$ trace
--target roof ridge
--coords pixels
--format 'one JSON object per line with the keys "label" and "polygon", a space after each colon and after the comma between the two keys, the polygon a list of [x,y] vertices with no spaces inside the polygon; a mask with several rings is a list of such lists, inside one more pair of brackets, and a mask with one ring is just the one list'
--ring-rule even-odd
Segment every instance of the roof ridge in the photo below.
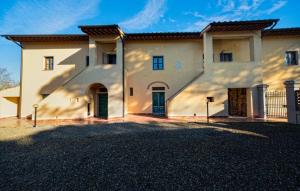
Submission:
{"label": "roof ridge", "polygon": [[106,24],[104,25],[79,25],[78,28],[87,27],[119,27],[119,25],[115,24]]}
{"label": "roof ridge", "polygon": [[148,32],[132,33],[124,33],[127,35],[134,35],[149,34],[193,34],[202,33],[199,31],[191,31],[183,32],[177,31],[177,32],[175,31],[173,32]]}
{"label": "roof ridge", "polygon": [[225,21],[216,21],[209,23],[211,24],[216,23],[220,24],[225,23],[249,23],[262,22],[277,21],[279,21],[279,19],[260,19],[256,20],[233,20],[229,21],[231,20]]}

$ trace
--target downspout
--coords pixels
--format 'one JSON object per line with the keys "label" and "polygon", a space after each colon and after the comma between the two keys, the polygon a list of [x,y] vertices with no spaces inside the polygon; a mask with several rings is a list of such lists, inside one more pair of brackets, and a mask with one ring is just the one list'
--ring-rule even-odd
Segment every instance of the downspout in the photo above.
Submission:
{"label": "downspout", "polygon": [[124,60],[125,62],[124,49],[124,41],[125,43],[123,36],[121,36],[122,46],[122,78],[123,94],[122,98],[123,102],[123,108],[122,106],[123,117],[125,117],[125,65],[123,64],[125,64]]}
{"label": "downspout", "polygon": [[273,25],[271,26],[269,30],[272,30],[277,24],[279,20],[275,20],[277,21],[274,21]]}
{"label": "downspout", "polygon": [[20,84],[19,95],[20,97],[19,96],[18,107],[18,118],[21,118],[21,111],[22,95],[22,85],[23,69],[23,47],[21,44],[20,48],[21,46],[21,58],[20,73]]}
{"label": "downspout", "polygon": [[22,43],[19,43],[11,38],[10,36],[3,35],[1,36],[6,38],[6,39],[11,41],[16,44],[23,49],[23,47]]}

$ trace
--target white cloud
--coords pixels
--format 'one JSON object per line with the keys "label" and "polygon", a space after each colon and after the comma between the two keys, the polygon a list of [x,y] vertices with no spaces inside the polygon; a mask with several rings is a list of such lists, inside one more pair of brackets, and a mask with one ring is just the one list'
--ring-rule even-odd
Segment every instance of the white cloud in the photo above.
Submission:
{"label": "white cloud", "polygon": [[165,0],[148,0],[147,4],[145,5],[144,9],[131,18],[120,23],[121,26],[127,30],[141,30],[147,28],[152,25],[156,23],[162,18],[164,14],[166,9],[165,6]]}
{"label": "white cloud", "polygon": [[286,5],[287,1],[282,1],[284,0],[277,2],[271,7],[271,8],[267,10],[267,14],[271,14],[276,11],[282,8],[282,7]]}
{"label": "white cloud", "polygon": [[100,0],[89,0],[88,2],[84,0],[72,1],[74,0],[49,0],[45,1],[35,0],[24,0],[18,2],[9,10],[7,12],[3,20],[0,25],[0,31],[3,35],[3,33],[55,33],[63,30],[78,23],[79,21],[93,17],[96,13],[98,5]]}
{"label": "white cloud", "polygon": [[229,11],[235,8],[235,1],[233,0],[218,0],[217,5],[222,7],[222,11],[225,12]]}
{"label": "white cloud", "polygon": [[183,14],[187,15],[191,15],[198,19],[197,21],[186,27],[186,31],[197,31],[202,30],[205,26],[211,22],[225,21],[234,20],[246,20],[257,19],[267,15],[269,15],[285,6],[288,0],[274,0],[270,1],[264,0],[216,0],[216,4],[220,11],[214,11],[218,14],[204,15],[198,12],[187,12]]}

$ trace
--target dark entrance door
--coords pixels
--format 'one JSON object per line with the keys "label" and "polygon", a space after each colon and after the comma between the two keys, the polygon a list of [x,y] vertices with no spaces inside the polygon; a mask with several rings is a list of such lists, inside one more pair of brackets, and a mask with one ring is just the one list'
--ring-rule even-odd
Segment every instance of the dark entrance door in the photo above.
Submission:
{"label": "dark entrance door", "polygon": [[106,93],[99,93],[98,96],[98,117],[106,119],[108,118],[108,94]]}
{"label": "dark entrance door", "polygon": [[152,110],[153,114],[158,115],[165,115],[165,92],[152,92]]}
{"label": "dark entrance door", "polygon": [[228,89],[228,109],[229,115],[234,116],[239,116],[246,117],[247,115],[247,101],[246,88],[231,88],[233,89]]}

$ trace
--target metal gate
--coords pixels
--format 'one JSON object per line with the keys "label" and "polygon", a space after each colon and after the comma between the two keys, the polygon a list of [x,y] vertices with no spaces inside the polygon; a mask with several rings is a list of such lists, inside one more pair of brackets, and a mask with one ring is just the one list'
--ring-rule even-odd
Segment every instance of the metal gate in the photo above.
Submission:
{"label": "metal gate", "polygon": [[267,117],[274,118],[287,118],[287,109],[286,96],[286,92],[284,91],[267,91],[265,95],[266,97],[266,105]]}
{"label": "metal gate", "polygon": [[300,111],[300,90],[296,90],[295,92],[296,98],[296,111]]}

